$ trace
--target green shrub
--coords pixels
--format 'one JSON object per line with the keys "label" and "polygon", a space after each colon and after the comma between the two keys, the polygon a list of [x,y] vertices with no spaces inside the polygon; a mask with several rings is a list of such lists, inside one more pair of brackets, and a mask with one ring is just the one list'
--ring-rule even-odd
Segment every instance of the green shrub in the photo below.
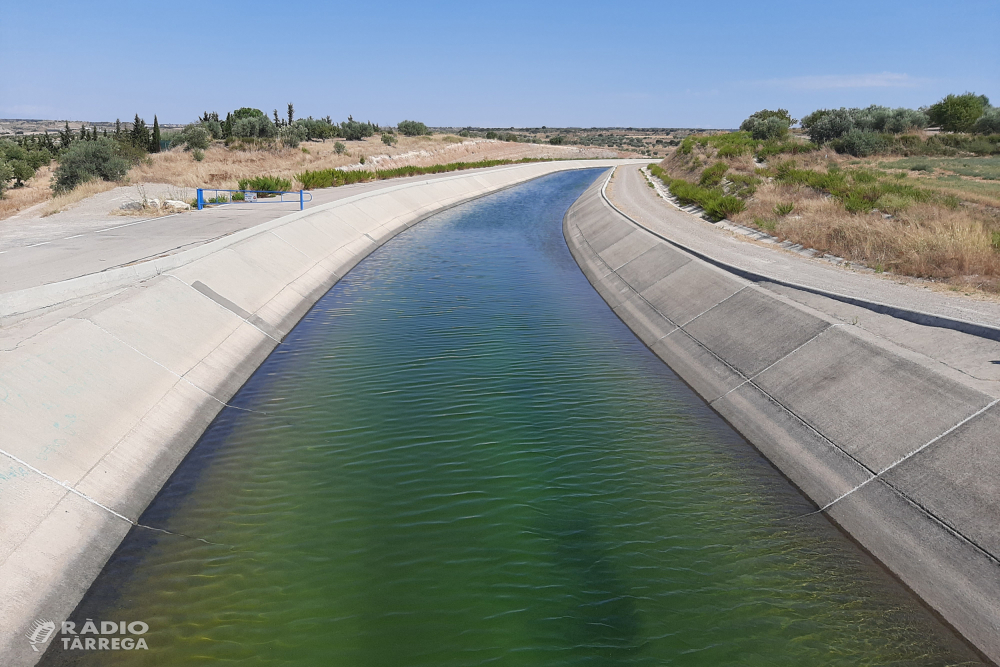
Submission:
{"label": "green shrub", "polygon": [[697,204],[705,211],[708,216],[716,220],[722,219],[743,211],[746,206],[743,200],[735,196],[725,194],[721,188],[708,188],[688,182],[682,179],[672,179],[661,167],[653,166],[649,170],[667,185],[671,193],[683,204]]}
{"label": "green shrub", "polygon": [[761,183],[761,179],[755,176],[747,174],[737,174],[729,173],[726,178],[730,181],[730,194],[745,198],[753,196],[756,191],[756,186]]}
{"label": "green shrub", "polygon": [[205,156],[205,154],[203,150],[196,148],[192,150],[192,156],[194,160],[199,162],[203,160]]}
{"label": "green shrub", "polygon": [[984,111],[982,115],[977,120],[973,126],[973,131],[979,134],[1000,134],[1000,107],[990,107]]}
{"label": "green shrub", "polygon": [[0,158],[0,198],[3,198],[4,195],[14,177],[14,170],[6,161]]}
{"label": "green shrub", "polygon": [[794,203],[790,202],[785,203],[780,203],[776,205],[773,210],[775,215],[779,217],[784,217],[791,213],[794,209]]}
{"label": "green shrub", "polygon": [[398,140],[395,134],[384,133],[381,135],[381,139],[384,144],[388,146],[392,146],[396,144]]}
{"label": "green shrub", "polygon": [[777,115],[758,116],[758,114],[773,114],[778,113],[765,110],[756,113],[742,123],[739,130],[749,132],[754,139],[763,141],[777,139],[786,135],[790,126],[787,111],[784,112],[784,117]]}
{"label": "green shrub", "polygon": [[724,162],[719,162],[704,170],[701,175],[699,181],[699,185],[706,187],[714,187],[720,184],[726,171],[728,171],[728,165]]}
{"label": "green shrub", "polygon": [[839,153],[846,153],[856,157],[867,157],[886,150],[890,146],[890,142],[885,136],[872,131],[853,129],[841,137],[831,142],[831,146]]}
{"label": "green shrub", "polygon": [[418,136],[432,134],[424,123],[410,120],[405,120],[398,123],[397,128],[402,135],[407,136]]}
{"label": "green shrub", "polygon": [[760,228],[772,234],[776,231],[777,223],[776,221],[759,218],[754,218],[753,223]]}
{"label": "green shrub", "polygon": [[[272,176],[260,176],[252,178],[239,179],[238,186],[240,190],[249,190],[277,192],[278,191],[287,191],[291,190],[291,183],[288,179]],[[264,197],[275,196],[272,194],[262,194],[258,196]]]}
{"label": "green shrub", "polygon": [[64,152],[54,173],[52,188],[56,193],[67,192],[81,183],[96,178],[108,181],[118,181],[124,177],[131,165],[120,153],[119,144],[110,138],[100,137],[96,140],[75,142]]}
{"label": "green shrub", "polygon": [[497,133],[493,131],[487,131],[485,137],[488,140],[496,140],[498,137]]}
{"label": "green shrub", "polygon": [[340,124],[340,136],[351,141],[357,141],[374,135],[376,128],[373,124],[366,122],[364,123],[354,120],[352,116],[349,116],[348,120]]}
{"label": "green shrub", "polygon": [[232,136],[237,138],[248,139],[263,139],[275,137],[278,133],[278,129],[269,118],[262,114],[259,116],[253,115],[237,119],[233,124],[232,131]]}
{"label": "green shrub", "polygon": [[7,180],[13,179],[16,187],[21,187],[28,180],[34,176],[38,168],[48,164],[51,160],[51,154],[48,149],[41,145],[42,140],[31,141],[24,139],[21,144],[6,140],[0,140],[0,161],[6,164],[7,168],[2,171],[5,175],[9,170],[12,174]]}
{"label": "green shrub", "polygon": [[880,210],[894,215],[903,211],[913,203],[913,200],[908,197],[901,195],[892,193],[888,193],[879,197],[875,202],[875,207]]}
{"label": "green shrub", "polygon": [[556,136],[549,139],[549,144],[554,145],[560,145],[564,144],[565,140],[565,136]]}
{"label": "green shrub", "polygon": [[784,141],[770,140],[766,141],[759,145],[756,152],[757,157],[762,160],[778,154],[795,154],[811,152],[819,148],[811,142],[801,143],[793,139],[789,139]]}
{"label": "green shrub", "polygon": [[967,132],[973,129],[975,123],[989,106],[989,100],[984,96],[971,93],[960,95],[950,94],[928,108],[928,116],[933,124],[948,132]]}
{"label": "green shrub", "polygon": [[920,111],[906,108],[893,109],[876,105],[865,108],[845,108],[829,110],[820,110],[806,116],[802,122],[813,143],[820,144],[838,139],[854,131],[874,133],[899,134],[914,129],[926,127],[929,121],[927,115]]}
{"label": "green shrub", "polygon": [[306,171],[295,176],[296,180],[303,185],[303,189],[312,189],[339,186],[356,183],[410,176],[444,173],[455,171],[489,167],[512,164],[520,164],[541,161],[533,158],[525,158],[518,160],[485,160],[477,162],[462,162],[434,165],[426,167],[408,166],[376,171],[331,169],[312,171]]}
{"label": "green shrub", "polygon": [[202,125],[188,124],[181,132],[179,138],[181,142],[185,143],[188,150],[197,149],[203,150],[208,148],[211,143],[212,137],[211,132]]}
{"label": "green shrub", "polygon": [[334,150],[336,154],[341,155],[346,154],[346,145],[339,141],[334,143]]}
{"label": "green shrub", "polygon": [[222,126],[217,117],[207,120],[203,120],[200,124],[204,129],[210,133],[212,139],[220,140],[224,138]]}
{"label": "green shrub", "polygon": [[1000,231],[991,231],[991,245],[994,250],[1000,251]]}
{"label": "green shrub", "polygon": [[319,139],[324,140],[335,136],[339,128],[336,127],[329,118],[313,119],[311,116],[304,119],[295,120],[292,126],[299,128],[305,133],[304,139],[308,140]]}
{"label": "green shrub", "polygon": [[681,143],[678,149],[678,152],[684,155],[689,155],[693,152],[694,142],[690,137],[686,137]]}
{"label": "green shrub", "polygon": [[278,136],[282,145],[288,148],[298,148],[301,141],[305,140],[307,136],[307,132],[306,128],[296,122],[295,124],[286,124],[278,129]]}

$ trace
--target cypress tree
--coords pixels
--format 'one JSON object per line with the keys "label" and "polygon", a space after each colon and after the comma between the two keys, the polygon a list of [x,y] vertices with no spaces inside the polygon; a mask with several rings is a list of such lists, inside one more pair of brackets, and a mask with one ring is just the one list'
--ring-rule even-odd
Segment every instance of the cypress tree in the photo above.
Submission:
{"label": "cypress tree", "polygon": [[160,145],[161,138],[157,115],[154,114],[154,124],[152,134],[152,138],[150,146],[150,152],[156,153],[160,152]]}
{"label": "cypress tree", "polygon": [[149,144],[149,134],[144,122],[136,113],[134,120],[130,139],[132,144],[138,148],[148,150]]}
{"label": "cypress tree", "polygon": [[293,122],[294,116],[294,109],[293,105],[290,101],[287,106],[287,111],[288,123],[290,126]]}

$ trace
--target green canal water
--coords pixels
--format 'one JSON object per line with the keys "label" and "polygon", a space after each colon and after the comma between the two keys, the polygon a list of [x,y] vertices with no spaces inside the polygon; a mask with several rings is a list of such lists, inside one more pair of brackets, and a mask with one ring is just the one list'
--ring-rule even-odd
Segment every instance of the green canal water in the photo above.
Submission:
{"label": "green canal water", "polygon": [[822,516],[801,517],[815,508],[631,334],[594,291],[568,253],[560,228],[564,212],[600,172],[589,170],[556,174],[459,206],[423,222],[380,248],[326,294],[245,385],[201,439],[140,520],[144,523],[205,540],[133,529],[72,617],[82,626],[86,619],[146,622],[148,651],[64,651],[57,636],[42,662],[47,665],[184,665],[219,662],[247,665],[423,666],[702,665],[938,665],[978,663],[967,647]]}

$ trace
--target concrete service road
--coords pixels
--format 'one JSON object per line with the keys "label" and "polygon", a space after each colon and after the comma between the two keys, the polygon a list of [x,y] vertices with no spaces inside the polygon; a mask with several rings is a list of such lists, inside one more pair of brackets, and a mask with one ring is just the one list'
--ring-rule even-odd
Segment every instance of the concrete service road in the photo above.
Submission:
{"label": "concrete service road", "polygon": [[835,265],[827,261],[749,242],[702,219],[679,210],[657,195],[648,184],[637,166],[622,166],[617,169],[607,190],[608,197],[619,209],[656,233],[705,255],[737,267],[778,280],[907,309],[1000,328],[1000,303],[963,297],[929,289],[911,281],[904,282],[892,276],[864,273]]}
{"label": "concrete service road", "polygon": [[[0,247],[0,293],[7,293],[96,273],[176,253],[299,211],[299,203],[235,204],[143,220],[123,220],[95,230],[81,231],[75,228],[70,215],[60,229],[41,224],[37,235],[25,235],[21,229],[15,245],[4,243]],[[312,191],[313,201],[306,205],[306,209],[364,193],[416,182],[422,182],[514,166],[506,165],[483,170],[472,170],[392,179]],[[624,159],[621,164],[638,164]]]}

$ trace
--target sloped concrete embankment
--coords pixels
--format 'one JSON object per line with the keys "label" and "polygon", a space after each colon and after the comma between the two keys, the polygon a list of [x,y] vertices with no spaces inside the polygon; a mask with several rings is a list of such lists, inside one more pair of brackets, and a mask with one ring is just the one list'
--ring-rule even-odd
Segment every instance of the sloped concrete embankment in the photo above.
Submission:
{"label": "sloped concrete embankment", "polygon": [[[4,424],[0,459],[0,665],[33,664],[42,654],[32,650],[26,636],[35,620],[61,621],[70,613],[125,535],[216,414],[299,319],[337,280],[382,243],[431,214],[458,203],[557,171],[610,164],[587,161],[524,165],[387,188],[300,212],[180,254],[6,296],[0,303],[16,314],[56,304],[69,314],[0,354],[0,423]],[[94,305],[73,310],[71,298],[83,295]],[[100,301],[93,292],[114,287],[115,295]]]}
{"label": "sloped concrete embankment", "polygon": [[1000,484],[1000,405],[990,396],[894,344],[837,321],[696,258],[643,230],[611,207],[602,194],[603,177],[572,206],[564,219],[564,233],[574,257],[602,297],[642,340],[834,520],[994,662],[1000,661]]}

